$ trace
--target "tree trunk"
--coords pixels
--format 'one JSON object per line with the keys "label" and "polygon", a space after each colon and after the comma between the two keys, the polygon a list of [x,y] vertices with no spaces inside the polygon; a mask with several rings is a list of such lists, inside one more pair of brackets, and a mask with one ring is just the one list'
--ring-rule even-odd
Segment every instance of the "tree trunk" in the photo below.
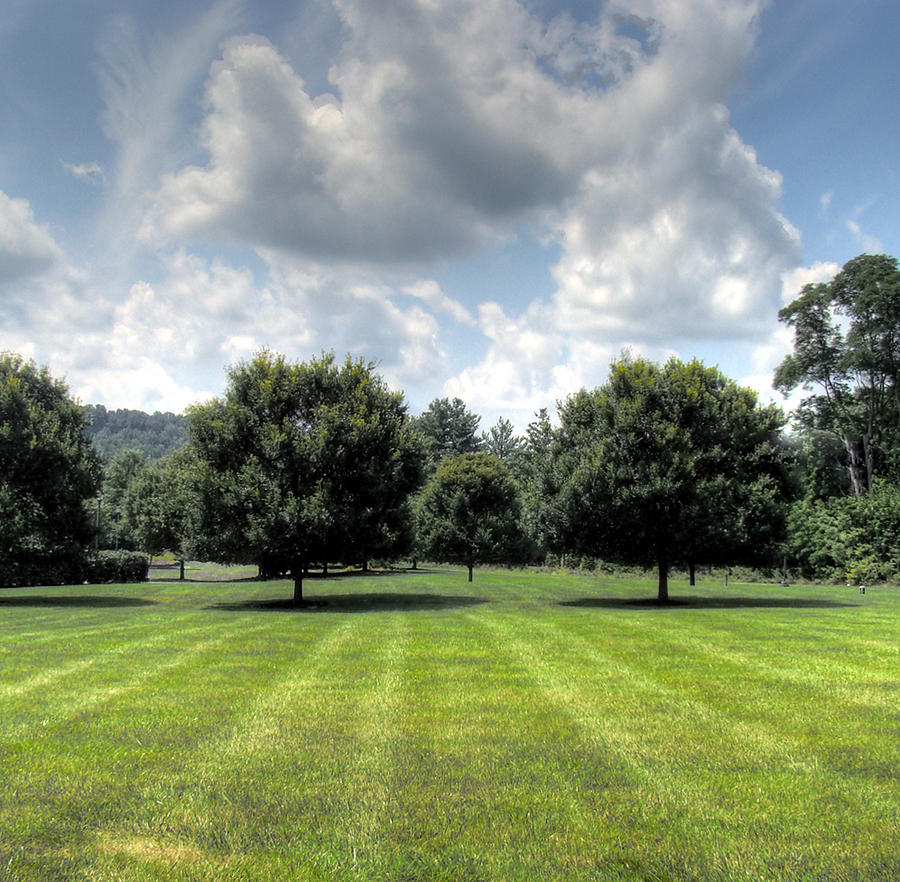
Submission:
{"label": "tree trunk", "polygon": [[328,575],[328,564],[326,561],[322,566],[322,573],[323,577],[327,577]]}
{"label": "tree trunk", "polygon": [[362,562],[362,572],[367,573],[369,568],[368,565],[368,561],[367,559]]}
{"label": "tree trunk", "polygon": [[669,599],[668,590],[668,561],[660,559],[658,563],[658,603],[668,603]]}
{"label": "tree trunk", "polygon": [[858,445],[851,439],[845,436],[842,440],[848,456],[848,468],[853,494],[857,498],[863,495],[864,490],[863,481],[863,470],[864,464],[860,460]]}
{"label": "tree trunk", "polygon": [[695,577],[696,569],[694,563],[689,563],[689,582],[690,586],[695,586]]}
{"label": "tree trunk", "polygon": [[180,575],[179,577],[180,581],[184,581],[185,577],[185,563],[184,559],[180,559]]}
{"label": "tree trunk", "polygon": [[303,602],[303,592],[302,588],[304,568],[301,564],[296,563],[292,566],[292,570],[294,585],[293,601],[297,606]]}
{"label": "tree trunk", "polygon": [[866,491],[871,490],[874,478],[874,468],[873,457],[868,434],[864,434],[862,439],[863,451],[866,473]]}
{"label": "tree trunk", "polygon": [[468,582],[472,583],[473,579],[473,564],[469,562],[468,567]]}

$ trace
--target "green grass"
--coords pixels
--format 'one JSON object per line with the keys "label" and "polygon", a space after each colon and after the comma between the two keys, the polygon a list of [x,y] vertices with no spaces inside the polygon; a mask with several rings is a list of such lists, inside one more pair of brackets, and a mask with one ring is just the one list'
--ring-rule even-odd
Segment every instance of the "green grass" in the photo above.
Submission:
{"label": "green grass", "polygon": [[655,607],[653,582],[527,572],[479,571],[469,586],[462,570],[440,570],[307,580],[303,588],[313,605],[293,611],[288,582],[184,583],[3,590],[0,594],[0,874],[3,880],[629,880],[895,880],[900,877],[900,590],[799,587],[672,583],[673,606]]}

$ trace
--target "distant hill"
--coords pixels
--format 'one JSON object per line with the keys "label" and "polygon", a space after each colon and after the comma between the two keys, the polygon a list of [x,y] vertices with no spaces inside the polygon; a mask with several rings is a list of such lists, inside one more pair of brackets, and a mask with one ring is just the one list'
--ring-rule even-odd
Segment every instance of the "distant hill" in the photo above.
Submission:
{"label": "distant hill", "polygon": [[136,449],[142,451],[150,461],[156,460],[183,446],[188,439],[186,418],[182,415],[156,412],[151,415],[141,411],[124,409],[108,410],[102,405],[86,405],[85,410],[92,421],[86,432],[104,459],[108,461],[127,449]]}

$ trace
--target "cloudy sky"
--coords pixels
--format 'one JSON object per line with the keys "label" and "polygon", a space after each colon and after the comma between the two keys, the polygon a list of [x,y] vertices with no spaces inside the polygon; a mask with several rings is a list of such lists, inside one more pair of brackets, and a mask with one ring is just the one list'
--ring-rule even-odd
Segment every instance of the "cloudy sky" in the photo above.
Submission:
{"label": "cloudy sky", "polygon": [[83,403],[175,411],[223,390],[225,367],[265,346],[300,360],[330,350],[372,358],[418,413],[434,397],[460,395],[489,425],[501,414],[523,427],[536,410],[583,386],[599,385],[623,346],[655,359],[697,357],[764,391],[789,342],[776,312],[807,281],[830,277],[842,263],[865,250],[900,255],[900,55],[900,5],[894,0],[594,0],[70,0],[3,0],[0,35],[0,346],[48,365]]}

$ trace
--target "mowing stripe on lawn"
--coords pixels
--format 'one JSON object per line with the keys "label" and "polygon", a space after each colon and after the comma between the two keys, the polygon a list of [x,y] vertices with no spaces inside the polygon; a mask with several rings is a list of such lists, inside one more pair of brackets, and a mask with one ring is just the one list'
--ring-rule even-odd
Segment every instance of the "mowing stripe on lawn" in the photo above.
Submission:
{"label": "mowing stripe on lawn", "polygon": [[159,631],[158,626],[147,628],[153,631],[153,636],[134,639],[105,648],[86,658],[53,668],[49,668],[18,682],[0,686],[0,698],[13,698],[23,696],[37,689],[41,689],[73,675],[82,673],[90,668],[102,666],[110,662],[121,664],[121,659],[142,650],[179,639],[184,635],[209,630],[208,625],[200,625],[193,628],[176,631]]}
{"label": "mowing stripe on lawn", "polygon": [[[666,686],[640,668],[639,656],[629,666],[591,642],[543,621],[517,625],[514,635],[495,620],[485,620],[497,633],[498,648],[514,653],[552,703],[575,720],[584,735],[626,761],[630,774],[640,786],[629,798],[646,806],[637,827],[669,829],[671,835],[694,844],[727,830],[730,840],[764,828],[771,839],[777,829],[784,860],[798,868],[820,858],[825,850],[840,862],[845,844],[830,842],[822,832],[808,829],[807,814],[846,805],[848,792],[854,794],[854,805],[865,808],[866,827],[859,836],[879,845],[879,837],[890,836],[891,822],[877,811],[896,807],[896,791],[891,783],[832,776],[812,761],[784,763],[787,752],[806,755],[809,747],[782,729],[734,718]],[[698,752],[712,750],[710,774],[698,774]],[[734,873],[744,859],[738,847],[725,857]],[[612,690],[603,683],[611,674],[614,681]],[[704,806],[705,820],[698,817],[697,806]],[[686,809],[690,826],[681,828]],[[620,705],[624,694],[625,707],[634,706],[631,714]],[[752,863],[743,871],[752,878]],[[815,843],[800,845],[808,835]]]}

